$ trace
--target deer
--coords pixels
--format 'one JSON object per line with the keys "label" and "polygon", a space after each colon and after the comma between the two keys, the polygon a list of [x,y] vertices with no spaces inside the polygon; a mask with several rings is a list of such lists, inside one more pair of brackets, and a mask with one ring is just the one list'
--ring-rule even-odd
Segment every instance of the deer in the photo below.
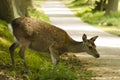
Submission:
{"label": "deer", "polygon": [[24,54],[26,49],[27,48],[40,52],[45,52],[50,54],[51,55],[51,59],[54,66],[56,66],[59,62],[60,56],[65,53],[70,53],[68,52],[77,53],[86,52],[90,55],[94,56],[95,58],[99,58],[100,56],[96,48],[96,47],[95,43],[94,43],[98,36],[95,36],[89,39],[87,39],[87,35],[85,34],[82,35],[82,40],[84,41],[76,41],[70,37],[66,31],[51,24],[44,21],[33,18],[27,17],[20,17],[15,19],[10,23],[10,27],[12,28],[13,37],[14,35],[15,39],[13,43],[9,48],[10,55],[11,57],[12,65],[15,65],[14,56],[14,52],[17,47],[19,47],[20,48],[19,53],[19,55],[24,65],[25,69],[29,70],[28,69],[28,67],[24,58]]}

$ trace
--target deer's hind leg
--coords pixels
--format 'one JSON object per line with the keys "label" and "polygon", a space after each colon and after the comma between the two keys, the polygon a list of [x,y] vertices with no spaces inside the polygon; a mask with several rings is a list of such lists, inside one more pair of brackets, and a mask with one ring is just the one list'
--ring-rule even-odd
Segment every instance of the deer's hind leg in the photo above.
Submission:
{"label": "deer's hind leg", "polygon": [[14,55],[14,51],[19,45],[19,43],[18,42],[14,42],[9,48],[9,50],[12,62],[12,65],[15,66]]}

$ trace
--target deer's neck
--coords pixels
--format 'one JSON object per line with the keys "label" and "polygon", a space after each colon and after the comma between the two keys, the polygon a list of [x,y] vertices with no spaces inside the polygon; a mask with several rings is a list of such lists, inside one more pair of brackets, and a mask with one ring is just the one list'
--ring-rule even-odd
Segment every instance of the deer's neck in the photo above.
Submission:
{"label": "deer's neck", "polygon": [[85,44],[82,42],[72,41],[68,46],[67,50],[69,51],[67,52],[79,53],[80,52],[84,52],[85,50]]}

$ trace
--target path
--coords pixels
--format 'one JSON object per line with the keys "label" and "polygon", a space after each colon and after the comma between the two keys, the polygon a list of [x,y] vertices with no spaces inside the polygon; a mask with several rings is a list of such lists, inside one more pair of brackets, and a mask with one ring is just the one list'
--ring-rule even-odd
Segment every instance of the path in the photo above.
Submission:
{"label": "path", "polygon": [[96,35],[100,36],[99,37],[96,41],[96,44],[99,52],[101,56],[99,59],[96,59],[84,53],[82,54],[77,55],[80,59],[82,61],[88,63],[85,65],[89,67],[88,68],[89,70],[93,70],[96,73],[97,77],[94,77],[94,79],[99,80],[120,80],[120,38],[116,36],[109,34],[103,31],[93,27],[81,21],[79,18],[75,17],[73,13],[67,8],[66,7],[60,0],[47,0],[46,2],[41,4],[42,8],[47,15],[49,16],[52,23],[53,24],[63,29],[68,32],[69,35],[74,39],[78,41],[81,41],[81,37],[83,33],[85,33],[90,37]]}

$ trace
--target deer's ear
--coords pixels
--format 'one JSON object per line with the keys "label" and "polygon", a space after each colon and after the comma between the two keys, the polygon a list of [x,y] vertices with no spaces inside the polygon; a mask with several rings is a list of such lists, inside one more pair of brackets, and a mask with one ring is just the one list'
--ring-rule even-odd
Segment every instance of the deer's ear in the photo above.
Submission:
{"label": "deer's ear", "polygon": [[94,42],[98,37],[99,36],[95,36],[90,39],[90,40]]}
{"label": "deer's ear", "polygon": [[87,40],[87,35],[85,34],[83,34],[82,39],[85,43]]}

